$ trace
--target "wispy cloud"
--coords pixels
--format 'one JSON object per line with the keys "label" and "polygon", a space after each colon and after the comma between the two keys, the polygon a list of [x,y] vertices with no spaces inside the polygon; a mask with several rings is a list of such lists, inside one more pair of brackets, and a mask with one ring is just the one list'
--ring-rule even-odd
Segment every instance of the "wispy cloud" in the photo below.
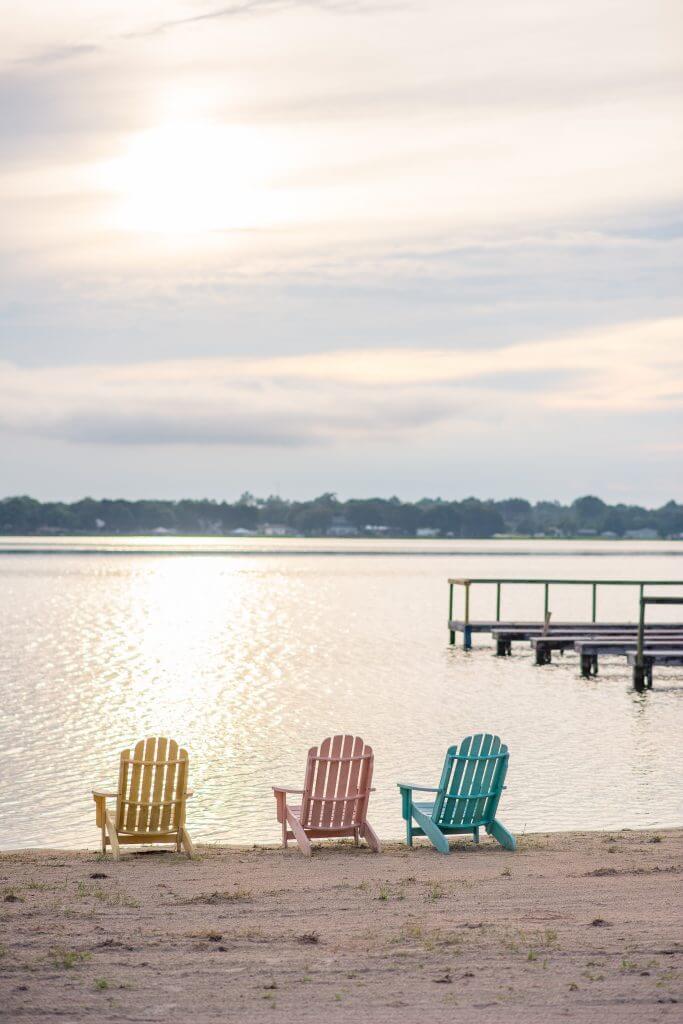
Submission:
{"label": "wispy cloud", "polygon": [[375,13],[398,8],[406,4],[379,0],[237,0],[237,2],[215,8],[209,8],[199,13],[158,22],[148,27],[129,33],[129,38],[142,38],[156,35],[185,26],[261,14],[275,13],[292,9],[316,9],[338,14],[352,14]]}
{"label": "wispy cloud", "polygon": [[602,415],[682,408],[683,384],[683,319],[622,326],[567,338],[522,344],[485,352],[458,350],[375,350],[263,359],[182,360],[123,366],[89,366],[30,370],[4,365],[0,387],[0,423],[5,430],[97,444],[213,444],[287,446],[330,444],[350,439],[393,440],[415,435],[439,423],[489,423],[521,412],[525,417],[586,412]]}
{"label": "wispy cloud", "polygon": [[86,44],[66,44],[43,50],[14,62],[18,65],[26,65],[37,67],[53,65],[90,56],[100,52],[102,48],[98,45]]}

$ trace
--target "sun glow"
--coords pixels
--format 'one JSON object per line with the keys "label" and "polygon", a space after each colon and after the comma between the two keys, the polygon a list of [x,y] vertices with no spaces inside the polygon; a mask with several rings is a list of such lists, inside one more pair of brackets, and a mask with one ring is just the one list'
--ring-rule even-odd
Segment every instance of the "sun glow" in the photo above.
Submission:
{"label": "sun glow", "polygon": [[290,220],[294,212],[292,198],[273,180],[285,172],[285,154],[274,140],[249,127],[190,123],[168,123],[133,137],[124,156],[103,166],[103,185],[119,197],[114,216],[116,225],[131,230],[170,233],[192,233],[258,227]]}

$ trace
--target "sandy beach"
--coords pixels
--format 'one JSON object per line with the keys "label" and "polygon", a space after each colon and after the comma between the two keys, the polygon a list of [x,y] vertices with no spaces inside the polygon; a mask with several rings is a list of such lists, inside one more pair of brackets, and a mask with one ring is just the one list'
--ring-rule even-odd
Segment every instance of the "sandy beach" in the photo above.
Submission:
{"label": "sandy beach", "polygon": [[479,847],[459,842],[448,858],[425,846],[388,845],[380,857],[348,844],[317,845],[310,861],[291,849],[199,846],[195,862],[169,852],[126,853],[118,864],[91,851],[20,851],[1,855],[2,924],[0,1021],[133,1021],[258,1022],[282,1019],[305,1022],[353,1019],[375,1022],[518,1021],[675,1021],[681,1014],[683,831],[546,834],[521,837],[517,853],[508,853],[486,838]]}

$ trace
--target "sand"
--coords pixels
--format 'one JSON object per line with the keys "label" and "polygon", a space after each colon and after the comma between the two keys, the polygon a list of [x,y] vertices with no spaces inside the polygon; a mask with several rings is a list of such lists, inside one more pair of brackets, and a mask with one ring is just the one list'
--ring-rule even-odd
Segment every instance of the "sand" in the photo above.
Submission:
{"label": "sand", "polygon": [[0,1021],[156,1021],[229,1022],[294,1021],[429,1022],[676,1021],[683,1020],[681,881],[683,869],[683,830],[522,836],[517,853],[508,853],[486,838],[478,848],[463,840],[447,858],[424,846],[388,845],[380,856],[343,843],[316,846],[311,861],[291,849],[200,847],[195,862],[171,852],[126,853],[118,864],[92,851],[23,851],[0,856],[2,934],[0,954]]}

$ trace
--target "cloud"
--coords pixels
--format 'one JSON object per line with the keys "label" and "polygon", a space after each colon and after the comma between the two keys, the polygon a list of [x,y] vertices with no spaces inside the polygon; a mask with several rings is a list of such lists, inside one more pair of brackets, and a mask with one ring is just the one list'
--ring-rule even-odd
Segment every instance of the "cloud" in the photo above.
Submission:
{"label": "cloud", "polygon": [[184,26],[260,14],[276,13],[293,9],[315,9],[340,14],[351,13],[355,14],[383,12],[396,9],[404,5],[374,0],[239,0],[233,3],[216,8],[210,8],[201,12],[160,22],[146,29],[140,29],[128,34],[128,38],[142,38],[156,35]]}
{"label": "cloud", "polygon": [[21,58],[14,63],[21,65],[31,65],[37,67],[56,64],[92,55],[100,52],[101,46],[89,44],[65,44],[41,51],[25,58]]}
{"label": "cloud", "polygon": [[519,344],[486,351],[457,349],[341,351],[275,358],[238,358],[167,360],[154,363],[26,369],[5,363],[0,376],[0,424],[6,431],[60,439],[75,443],[131,445],[215,445],[293,447],[361,441],[417,442],[442,429],[491,430],[507,418],[542,421],[555,416],[629,414],[675,411],[683,407],[683,319],[623,325],[559,339]]}

